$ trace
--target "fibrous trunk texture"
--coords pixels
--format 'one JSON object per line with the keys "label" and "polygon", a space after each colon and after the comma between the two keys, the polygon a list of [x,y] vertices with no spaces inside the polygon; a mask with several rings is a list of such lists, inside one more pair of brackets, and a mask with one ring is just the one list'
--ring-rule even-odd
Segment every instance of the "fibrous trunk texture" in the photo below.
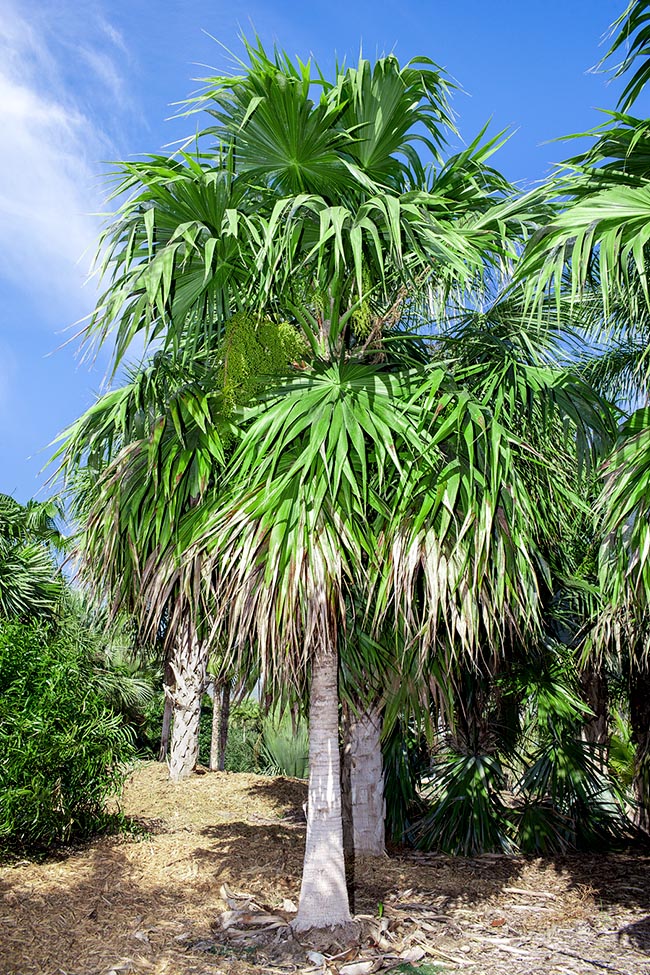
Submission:
{"label": "fibrous trunk texture", "polygon": [[640,828],[650,834],[650,670],[644,667],[640,669],[635,669],[630,676],[630,717],[632,728],[632,736],[636,746],[634,785],[638,804],[637,823]]}
{"label": "fibrous trunk texture", "polygon": [[345,725],[344,772],[342,778],[344,794],[344,809],[348,806],[351,823],[352,845],[355,856],[383,855],[385,851],[385,806],[383,772],[380,735],[382,725],[381,710],[377,705],[358,709],[356,713],[351,708],[347,709]]}
{"label": "fibrous trunk texture", "polygon": [[602,667],[590,662],[580,676],[580,682],[585,701],[594,714],[584,724],[584,736],[587,741],[598,746],[602,752],[603,764],[605,764],[606,752],[609,741],[608,712],[608,689],[606,677]]}
{"label": "fibrous trunk texture", "polygon": [[199,749],[199,729],[202,697],[205,689],[207,657],[203,647],[197,638],[192,627],[188,626],[178,644],[171,663],[175,681],[173,692],[173,722],[169,763],[171,781],[178,781],[190,775],[197,762]]}
{"label": "fibrous trunk texture", "polygon": [[209,768],[213,771],[224,771],[229,724],[231,683],[227,680],[215,682],[213,696],[213,707],[210,761]]}
{"label": "fibrous trunk texture", "polygon": [[310,699],[309,734],[310,740],[309,757],[310,767],[306,845],[298,914],[292,924],[295,930],[341,926],[351,921],[345,877],[341,807],[340,762],[338,731],[338,686],[337,681],[338,661],[336,652],[320,650],[313,660]]}
{"label": "fibrous trunk texture", "polygon": [[490,724],[488,703],[490,698],[491,686],[490,680],[480,673],[468,670],[462,673],[456,693],[455,726],[458,750],[463,753],[472,754],[489,754],[494,747],[492,730]]}

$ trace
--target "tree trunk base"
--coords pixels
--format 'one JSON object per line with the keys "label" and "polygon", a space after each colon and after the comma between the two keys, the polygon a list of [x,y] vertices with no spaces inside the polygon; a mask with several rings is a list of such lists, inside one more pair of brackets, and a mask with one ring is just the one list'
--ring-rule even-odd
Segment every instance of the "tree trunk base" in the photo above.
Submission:
{"label": "tree trunk base", "polygon": [[310,698],[310,771],[308,797],[307,835],[298,914],[291,924],[293,931],[304,931],[316,928],[343,928],[351,923],[345,873],[341,805],[340,761],[338,727],[338,659],[336,653],[320,650],[313,659]]}

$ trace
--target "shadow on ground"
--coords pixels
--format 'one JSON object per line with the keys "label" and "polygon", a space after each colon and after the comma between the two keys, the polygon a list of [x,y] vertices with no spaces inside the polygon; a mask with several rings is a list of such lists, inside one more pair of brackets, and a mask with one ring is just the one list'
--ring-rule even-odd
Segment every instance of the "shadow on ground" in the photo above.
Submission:
{"label": "shadow on ground", "polygon": [[[252,960],[219,943],[213,926],[224,906],[219,893],[223,884],[276,910],[285,898],[298,902],[304,843],[304,782],[248,776],[202,776],[173,794],[162,780],[164,770],[142,770],[135,814],[147,832],[142,836],[107,836],[44,862],[20,862],[0,868],[0,975],[86,975],[130,965],[133,972],[174,971],[175,975],[227,972],[231,975],[252,975]],[[550,924],[586,923],[599,909],[608,913],[610,928],[640,953],[650,956],[650,918],[638,915],[650,913],[650,859],[646,853],[632,854],[565,856],[545,860],[488,855],[466,859],[400,850],[385,858],[359,859],[355,865],[355,910],[376,917],[391,905],[407,906],[415,918],[423,908],[488,925],[507,914],[509,905],[526,900],[542,904],[541,896],[548,895]],[[163,813],[156,805],[160,794],[168,804]],[[224,965],[216,956],[224,948]],[[132,812],[125,800],[124,814]]]}

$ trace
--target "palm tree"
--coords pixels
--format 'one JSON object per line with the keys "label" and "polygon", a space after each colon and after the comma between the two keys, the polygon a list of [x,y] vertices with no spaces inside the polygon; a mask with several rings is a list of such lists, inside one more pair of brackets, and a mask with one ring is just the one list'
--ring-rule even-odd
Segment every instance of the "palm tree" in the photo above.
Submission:
{"label": "palm tree", "polygon": [[[149,564],[158,547],[173,544],[177,524],[183,512],[201,500],[224,461],[224,438],[228,436],[228,422],[214,403],[224,398],[220,386],[213,390],[209,371],[200,360],[183,366],[161,352],[146,369],[135,371],[124,386],[106,393],[64,436],[64,443],[58,453],[67,477],[71,511],[79,526],[75,541],[81,579],[100,604],[107,604],[113,614],[123,611],[137,616],[140,589]],[[170,775],[175,781],[188,775],[196,764],[201,700],[206,684],[207,647],[199,625],[187,614],[184,594],[176,589],[169,592],[158,626],[144,636],[153,641],[163,635],[168,664],[165,692],[173,717],[170,753]]]}
{"label": "palm tree", "polygon": [[63,547],[63,541],[56,525],[56,519],[62,514],[54,501],[39,502],[31,501],[23,506],[9,495],[0,494],[0,618],[18,618],[23,619],[51,613],[61,592],[61,574],[55,560],[55,552]]}
{"label": "palm tree", "polygon": [[[196,354],[192,360],[182,361],[171,353],[157,352],[146,368],[131,370],[128,383],[105,394],[62,438],[63,444],[57,454],[67,479],[71,508],[80,528],[75,540],[81,578],[100,602],[109,601],[113,611],[139,612],[142,582],[154,563],[156,552],[176,546],[176,535],[184,512],[203,505],[213,495],[227,455],[237,437],[240,405],[304,350],[293,327],[252,322],[237,315],[225,327],[223,341],[214,354]],[[158,620],[145,637],[161,640],[166,658],[165,694],[167,722],[173,717],[169,762],[171,779],[177,780],[189,775],[197,762],[201,700],[208,684],[206,670],[210,649],[207,631],[200,616],[191,613],[187,594],[176,587],[167,592]]]}
{"label": "palm tree", "polygon": [[566,300],[565,279],[570,287],[568,298],[573,304],[587,297],[592,306],[592,324],[586,335],[597,353],[584,372],[632,413],[622,424],[614,449],[607,462],[597,509],[602,540],[599,571],[603,608],[594,639],[601,655],[611,645],[629,662],[630,710],[637,746],[637,786],[643,826],[650,827],[650,718],[646,705],[650,691],[650,659],[648,636],[648,611],[650,538],[645,510],[650,481],[650,422],[646,405],[650,363],[648,352],[650,290],[648,286],[650,207],[650,121],[629,114],[650,77],[647,40],[650,6],[647,0],[632,0],[613,26],[613,40],[604,62],[627,50],[613,71],[618,78],[635,69],[607,123],[587,134],[595,140],[589,150],[571,159],[550,188],[566,200],[558,215],[530,246],[519,271],[529,280],[528,292],[535,300],[546,287],[554,290],[558,306]]}
{"label": "palm tree", "polygon": [[[392,631],[424,660],[434,653],[477,655],[506,631],[522,635],[538,627],[539,581],[545,572],[537,540],[531,537],[535,501],[523,471],[545,466],[471,391],[463,389],[408,331],[447,307],[451,297],[485,285],[494,265],[512,259],[512,238],[523,239],[536,218],[532,199],[517,200],[487,162],[497,143],[478,141],[445,163],[441,158],[451,121],[447,100],[449,85],[437,67],[425,59],[401,67],[394,57],[337,68],[332,82],[301,63],[248,44],[240,75],[211,79],[198,108],[210,112],[215,122],[201,134],[197,154],[124,165],[118,191],[132,194],[103,238],[107,290],[88,327],[88,338],[102,341],[115,332],[115,369],[138,333],[185,359],[207,355],[215,374],[227,375],[229,329],[238,321],[284,329],[302,342],[283,383],[273,369],[252,368],[257,383],[240,404],[209,398],[178,396],[172,418],[157,422],[144,438],[123,445],[99,477],[85,520],[83,551],[108,568],[117,590],[138,584],[137,609],[154,629],[170,610],[170,593],[180,594],[170,613],[173,627],[190,617],[239,664],[257,654],[267,687],[310,686],[310,773],[307,845],[297,928],[344,924],[350,919],[343,865],[338,737],[338,669],[350,626],[356,624],[376,646]],[[72,469],[96,442],[82,419],[66,456]],[[419,141],[434,160],[427,171],[415,149]],[[193,493],[198,476],[199,503],[187,504]]]}

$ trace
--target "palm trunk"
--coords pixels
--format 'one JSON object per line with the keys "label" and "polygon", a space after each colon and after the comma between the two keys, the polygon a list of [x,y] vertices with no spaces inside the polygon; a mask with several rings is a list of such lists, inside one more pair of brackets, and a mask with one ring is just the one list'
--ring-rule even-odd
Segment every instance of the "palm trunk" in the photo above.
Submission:
{"label": "palm trunk", "polygon": [[352,841],[355,856],[380,855],[385,854],[385,809],[381,743],[380,739],[382,722],[380,709],[377,705],[364,708],[357,715],[349,709],[347,717],[343,783],[349,788],[349,805],[351,813]]}
{"label": "palm trunk", "polygon": [[179,644],[171,664],[175,680],[173,695],[174,711],[169,765],[171,781],[178,781],[190,775],[197,762],[199,749],[199,731],[202,697],[205,689],[207,656],[192,627],[188,627]]}
{"label": "palm trunk", "polygon": [[230,680],[215,682],[213,697],[213,710],[210,761],[209,768],[213,771],[224,771],[229,723],[230,701],[231,686]]}
{"label": "palm trunk", "polygon": [[602,767],[606,768],[606,754],[609,741],[608,702],[608,691],[607,680],[602,668],[590,661],[580,676],[580,683],[585,701],[594,714],[586,720],[583,731],[586,741],[598,747]]}
{"label": "palm trunk", "polygon": [[173,712],[173,675],[169,659],[170,658],[166,658],[164,668],[164,707],[158,760],[162,762],[166,761],[169,749],[169,741]]}
{"label": "palm trunk", "polygon": [[167,685],[165,685],[165,697],[158,760],[162,762],[166,761],[169,749],[169,742],[173,711],[172,689]]}
{"label": "palm trunk", "polygon": [[632,728],[632,736],[636,746],[634,783],[638,805],[636,820],[638,826],[647,833],[650,833],[650,671],[646,669],[634,671],[630,677],[630,717]]}
{"label": "palm trunk", "polygon": [[298,914],[292,924],[296,931],[345,925],[351,921],[346,887],[342,829],[338,716],[337,653],[322,649],[315,656],[312,668],[309,733],[310,741],[310,767],[306,845]]}

